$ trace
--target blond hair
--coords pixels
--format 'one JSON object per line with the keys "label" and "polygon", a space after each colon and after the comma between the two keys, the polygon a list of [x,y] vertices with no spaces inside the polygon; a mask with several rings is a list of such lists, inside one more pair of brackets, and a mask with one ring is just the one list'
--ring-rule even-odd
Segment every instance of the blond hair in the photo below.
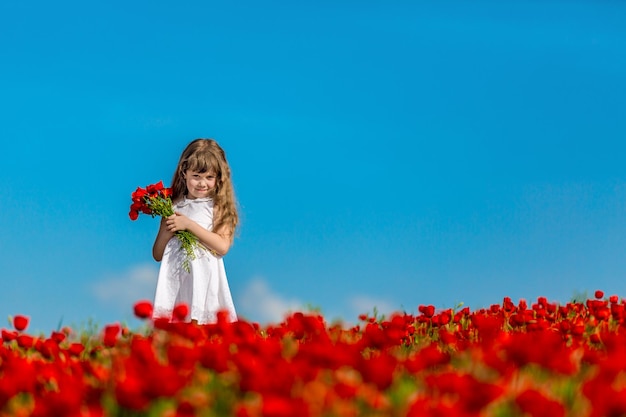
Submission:
{"label": "blond hair", "polygon": [[177,201],[188,193],[184,174],[189,170],[201,173],[211,172],[216,175],[216,184],[209,194],[214,203],[213,232],[227,231],[232,242],[239,221],[235,196],[231,178],[231,172],[224,151],[215,140],[199,138],[189,143],[182,153],[172,180],[172,200]]}

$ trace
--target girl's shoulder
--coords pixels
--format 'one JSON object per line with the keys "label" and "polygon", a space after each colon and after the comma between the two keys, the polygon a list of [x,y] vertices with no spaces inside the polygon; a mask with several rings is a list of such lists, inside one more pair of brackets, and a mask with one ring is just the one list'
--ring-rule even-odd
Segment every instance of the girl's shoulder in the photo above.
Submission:
{"label": "girl's shoulder", "polygon": [[184,197],[180,197],[172,201],[172,206],[176,208],[182,207],[181,206],[182,202],[184,201]]}

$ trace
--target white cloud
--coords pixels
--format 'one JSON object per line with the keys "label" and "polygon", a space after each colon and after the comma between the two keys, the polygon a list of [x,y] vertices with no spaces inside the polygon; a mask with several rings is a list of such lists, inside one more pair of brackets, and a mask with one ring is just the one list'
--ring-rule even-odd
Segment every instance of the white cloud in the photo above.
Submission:
{"label": "white cloud", "polygon": [[247,320],[255,321],[261,323],[277,323],[283,320],[288,313],[303,310],[303,303],[295,299],[287,299],[280,295],[272,291],[266,281],[261,278],[253,278],[244,289],[238,298],[236,306],[238,311],[238,315]]}
{"label": "white cloud", "polygon": [[119,274],[105,277],[91,286],[92,293],[98,300],[105,303],[114,305],[124,311],[131,311],[132,307],[136,301],[144,299],[152,301],[154,294],[158,273],[158,269],[154,265],[148,264],[143,264],[134,266]]}

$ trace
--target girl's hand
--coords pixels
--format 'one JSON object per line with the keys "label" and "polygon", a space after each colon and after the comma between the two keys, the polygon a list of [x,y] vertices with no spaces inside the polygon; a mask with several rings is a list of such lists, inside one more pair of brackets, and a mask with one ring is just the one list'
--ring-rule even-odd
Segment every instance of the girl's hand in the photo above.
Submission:
{"label": "girl's hand", "polygon": [[160,234],[163,234],[166,241],[170,239],[174,236],[173,232],[169,230],[169,228],[167,224],[167,218],[161,218],[160,223]]}
{"label": "girl's hand", "polygon": [[187,230],[190,220],[188,217],[176,211],[175,214],[168,217],[165,221],[167,230],[172,233],[176,233],[178,231]]}
{"label": "girl's hand", "polygon": [[[195,235],[204,247],[215,254],[222,256],[227,253],[231,245],[230,235],[223,232],[225,231],[211,231],[179,212],[175,212],[175,214],[166,218],[164,224],[165,230],[169,233],[173,234],[179,231],[187,231]],[[156,255],[155,259],[160,260]]]}
{"label": "girl's hand", "polygon": [[168,229],[167,219],[161,218],[159,227],[159,231],[153,245],[153,257],[156,261],[160,262],[162,260],[164,252],[166,245],[170,239],[174,237],[174,233]]}

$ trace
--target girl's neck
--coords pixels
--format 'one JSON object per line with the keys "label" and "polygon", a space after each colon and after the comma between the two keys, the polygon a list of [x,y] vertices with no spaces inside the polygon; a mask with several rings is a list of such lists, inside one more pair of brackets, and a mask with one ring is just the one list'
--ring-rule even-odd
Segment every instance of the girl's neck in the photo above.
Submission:
{"label": "girl's neck", "polygon": [[183,199],[190,200],[202,200],[202,201],[206,200],[210,200],[211,198],[210,196],[204,197],[195,197],[188,195],[190,194],[185,194],[184,196],[183,194]]}

